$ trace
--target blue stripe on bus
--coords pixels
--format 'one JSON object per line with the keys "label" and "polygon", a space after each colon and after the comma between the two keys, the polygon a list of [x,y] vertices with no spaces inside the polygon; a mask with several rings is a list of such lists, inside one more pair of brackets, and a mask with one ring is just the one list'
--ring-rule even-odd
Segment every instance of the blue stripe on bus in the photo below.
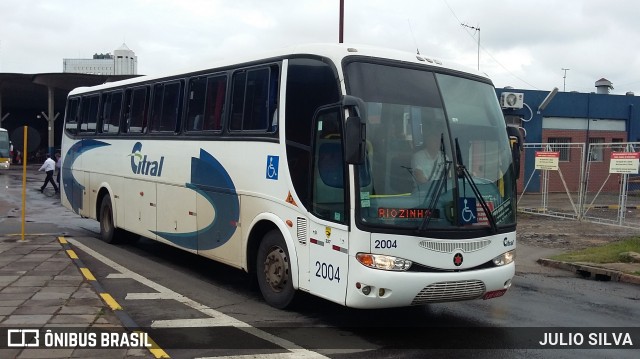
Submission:
{"label": "blue stripe on bus", "polygon": [[70,204],[74,212],[77,213],[83,208],[83,194],[85,187],[75,179],[72,172],[72,168],[76,159],[86,152],[98,148],[106,146],[110,146],[110,144],[100,141],[89,139],[83,139],[83,140],[76,142],[65,154],[61,168],[61,175],[64,186],[66,198]]}
{"label": "blue stripe on bus", "polygon": [[153,232],[157,235],[181,247],[193,250],[205,250],[214,249],[223,245],[229,241],[237,229],[237,223],[239,219],[239,200],[234,183],[226,170],[211,154],[201,149],[199,158],[192,157],[191,164],[191,182],[184,185],[199,194],[211,204],[215,211],[215,215],[211,223],[198,231],[183,233]]}

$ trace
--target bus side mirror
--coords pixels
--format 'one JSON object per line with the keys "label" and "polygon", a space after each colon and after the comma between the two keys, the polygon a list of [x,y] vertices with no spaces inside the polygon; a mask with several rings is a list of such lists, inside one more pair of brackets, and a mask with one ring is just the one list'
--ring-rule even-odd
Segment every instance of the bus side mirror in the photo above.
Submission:
{"label": "bus side mirror", "polygon": [[342,104],[344,108],[350,110],[350,113],[356,114],[347,118],[345,128],[345,157],[347,164],[361,165],[365,163],[366,149],[366,126],[363,119],[366,119],[366,105],[362,99],[353,96],[345,95],[342,99]]}
{"label": "bus side mirror", "polygon": [[521,131],[518,127],[511,126],[507,126],[507,134],[508,134],[511,147],[512,160],[514,168],[515,175],[515,179],[518,179],[520,175],[520,158],[523,147],[524,142]]}
{"label": "bus side mirror", "polygon": [[345,138],[345,157],[347,164],[353,164],[355,165],[364,164],[366,153],[366,128],[365,124],[360,117],[355,116],[351,116],[346,119]]}

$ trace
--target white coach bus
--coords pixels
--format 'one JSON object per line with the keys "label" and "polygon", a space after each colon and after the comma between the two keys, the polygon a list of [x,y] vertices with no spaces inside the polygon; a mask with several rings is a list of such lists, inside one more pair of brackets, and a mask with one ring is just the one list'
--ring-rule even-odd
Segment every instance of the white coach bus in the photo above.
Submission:
{"label": "white coach bus", "polygon": [[349,307],[364,308],[400,307],[434,302],[497,298],[506,292],[514,275],[516,236],[515,179],[519,171],[513,157],[507,128],[491,80],[432,58],[392,50],[333,44],[300,46],[258,57],[238,59],[191,71],[153,77],[146,76],[72,91],[68,96],[62,147],[63,204],[79,215],[99,220],[102,240],[112,243],[141,235],[255,274],[264,298],[271,306],[283,308],[290,304],[296,292],[303,291]]}

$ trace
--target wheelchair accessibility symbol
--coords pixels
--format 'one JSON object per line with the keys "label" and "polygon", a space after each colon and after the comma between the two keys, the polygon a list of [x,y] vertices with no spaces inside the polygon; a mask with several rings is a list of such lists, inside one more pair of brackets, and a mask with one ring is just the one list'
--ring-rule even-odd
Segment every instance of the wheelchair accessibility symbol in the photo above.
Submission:
{"label": "wheelchair accessibility symbol", "polygon": [[477,218],[477,214],[476,199],[474,198],[459,198],[459,216],[461,224],[472,224],[478,222]]}
{"label": "wheelchair accessibility symbol", "polygon": [[279,160],[279,156],[275,156],[269,155],[267,156],[266,173],[266,178],[272,180],[278,180],[278,172]]}

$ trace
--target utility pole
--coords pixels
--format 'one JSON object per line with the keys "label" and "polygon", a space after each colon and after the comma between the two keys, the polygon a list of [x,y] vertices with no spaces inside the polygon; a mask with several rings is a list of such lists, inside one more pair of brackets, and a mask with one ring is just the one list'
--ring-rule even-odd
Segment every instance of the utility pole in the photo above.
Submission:
{"label": "utility pole", "polygon": [[344,0],[340,0],[340,5],[339,14],[340,12],[339,19],[339,43],[343,43],[343,37],[344,17]]}
{"label": "utility pole", "polygon": [[563,82],[563,92],[566,92],[566,74],[568,70],[571,70],[567,68],[565,68],[560,69],[564,71]]}
{"label": "utility pole", "polygon": [[479,66],[480,60],[480,30],[479,26],[477,27],[470,26],[466,24],[462,23],[461,26],[477,31],[478,35],[478,43],[477,47],[478,47],[477,53],[478,71],[480,70]]}

